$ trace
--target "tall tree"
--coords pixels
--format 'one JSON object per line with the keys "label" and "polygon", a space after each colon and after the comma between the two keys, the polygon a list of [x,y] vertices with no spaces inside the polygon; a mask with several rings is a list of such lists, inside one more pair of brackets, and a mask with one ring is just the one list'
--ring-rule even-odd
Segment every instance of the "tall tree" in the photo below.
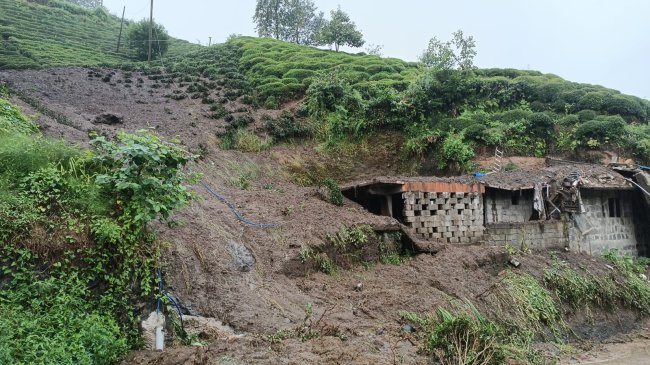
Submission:
{"label": "tall tree", "polygon": [[[148,56],[148,43],[150,24],[149,19],[144,19],[129,26],[127,30],[125,42],[132,55],[139,60],[147,60]],[[169,36],[165,28],[160,24],[154,22],[153,27],[152,58],[157,58],[161,57],[167,52],[169,43]]]}
{"label": "tall tree", "polygon": [[302,44],[315,46],[322,45],[320,37],[321,32],[327,21],[324,16],[324,13],[321,11],[316,15],[308,22],[307,27],[306,35],[303,39]]}
{"label": "tall tree", "polygon": [[286,16],[285,20],[286,30],[286,38],[292,42],[299,44],[303,44],[305,39],[309,38],[309,23],[315,16],[316,6],[312,0],[288,0],[286,4]]}
{"label": "tall tree", "polygon": [[283,37],[285,30],[286,4],[287,0],[257,0],[257,3],[253,19],[256,24],[256,28],[260,37],[271,37],[279,40]]}
{"label": "tall tree", "polygon": [[476,45],[472,36],[465,37],[461,29],[452,34],[452,39],[444,43],[435,36],[430,40],[427,48],[420,57],[420,61],[430,68],[440,70],[470,70],[474,68],[473,60],[477,53],[475,49]]}
{"label": "tall tree", "polygon": [[343,12],[340,7],[336,10],[331,11],[331,18],[324,26],[321,32],[320,39],[326,44],[334,45],[337,52],[338,52],[341,45],[345,45],[353,47],[360,47],[365,44],[362,33],[356,29],[356,25],[351,20],[347,13]]}

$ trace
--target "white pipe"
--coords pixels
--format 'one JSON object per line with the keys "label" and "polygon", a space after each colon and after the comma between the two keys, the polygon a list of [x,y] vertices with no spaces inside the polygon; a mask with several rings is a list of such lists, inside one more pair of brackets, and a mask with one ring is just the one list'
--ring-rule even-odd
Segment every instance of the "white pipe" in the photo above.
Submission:
{"label": "white pipe", "polygon": [[157,326],[155,329],[155,347],[156,351],[163,351],[164,347],[164,335],[162,326]]}
{"label": "white pipe", "polygon": [[650,196],[650,193],[637,183],[633,181],[634,180],[628,178],[624,178],[624,179],[638,187],[641,190],[647,195]]}

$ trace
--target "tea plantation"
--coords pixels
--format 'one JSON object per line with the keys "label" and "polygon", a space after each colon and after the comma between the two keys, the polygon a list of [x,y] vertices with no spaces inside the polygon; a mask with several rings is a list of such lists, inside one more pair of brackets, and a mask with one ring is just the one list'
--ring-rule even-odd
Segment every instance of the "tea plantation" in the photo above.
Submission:
{"label": "tea plantation", "polygon": [[[53,0],[44,5],[24,0],[0,0],[0,69],[12,69],[35,68],[78,65],[121,64],[132,61],[125,52],[124,46],[117,54],[116,49],[120,26],[120,19],[110,14],[104,8],[87,9],[65,1]],[[169,47],[169,55],[182,54],[200,48],[200,46],[176,39],[171,39]],[[125,29],[130,22],[125,22]]]}
{"label": "tea plantation", "polygon": [[[592,149],[615,149],[644,161],[650,159],[650,129],[647,124],[650,113],[650,102],[600,86],[570,82],[551,74],[510,69],[430,70],[420,64],[362,54],[351,54],[325,50],[268,39],[239,37],[222,44],[168,60],[166,69],[156,71],[179,77],[190,74],[197,81],[188,87],[188,93],[225,87],[233,100],[240,97],[243,103],[274,109],[291,100],[303,100],[296,112],[297,117],[306,117],[313,136],[331,146],[386,130],[402,132],[404,139],[402,147],[409,154],[421,155],[435,153],[438,167],[467,169],[477,146],[503,146],[512,154],[543,156],[552,152],[581,159]],[[446,149],[450,160],[436,152]]]}

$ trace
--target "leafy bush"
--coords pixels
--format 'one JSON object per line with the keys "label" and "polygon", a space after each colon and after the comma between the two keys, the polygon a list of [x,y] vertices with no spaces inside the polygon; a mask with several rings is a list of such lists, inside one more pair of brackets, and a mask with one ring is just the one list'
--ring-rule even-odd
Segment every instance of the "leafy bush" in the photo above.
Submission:
{"label": "leafy bush", "polygon": [[89,299],[90,295],[85,282],[73,275],[38,279],[35,273],[24,270],[15,274],[12,283],[0,289],[0,310],[3,314],[0,318],[0,362],[7,364],[111,364],[121,359],[128,350],[127,340],[112,313],[98,309]]}
{"label": "leafy bush", "polygon": [[584,109],[586,110],[582,110],[577,113],[577,116],[580,122],[585,122],[590,121],[595,119],[598,114],[596,111],[588,109]]}
{"label": "leafy bush", "polygon": [[278,118],[272,118],[270,117],[266,118],[265,128],[274,139],[276,141],[280,141],[292,138],[299,138],[307,136],[309,133],[309,128],[297,121],[292,113],[285,110]]}
{"label": "leafy bush", "polygon": [[544,113],[533,113],[529,118],[526,128],[529,135],[540,138],[546,140],[551,139],[554,134],[554,122],[552,118],[548,115]]}
{"label": "leafy bush", "polygon": [[447,134],[442,143],[440,154],[438,161],[438,168],[440,169],[451,168],[457,171],[464,171],[468,170],[472,167],[471,162],[474,156],[474,152],[471,146],[465,142],[463,133],[452,133]]}
{"label": "leafy bush", "polygon": [[422,348],[428,353],[433,355],[441,364],[494,365],[505,363],[508,353],[506,346],[502,343],[505,339],[505,335],[497,325],[483,316],[472,304],[468,302],[469,313],[463,313],[453,314],[441,307],[437,311],[437,318],[423,317],[411,312],[401,311],[399,315],[419,327],[418,336],[423,343]]}
{"label": "leafy bush", "polygon": [[593,139],[602,142],[609,140],[613,141],[616,140],[624,134],[626,122],[620,117],[610,117],[602,119],[589,121],[580,125],[576,130],[574,135],[576,140],[586,143],[588,140]]}
{"label": "leafy bush", "polygon": [[334,180],[330,178],[326,178],[322,183],[328,190],[328,198],[331,203],[338,206],[343,206],[343,195],[339,186]]}
{"label": "leafy bush", "polygon": [[586,110],[584,109],[591,110],[600,111],[602,107],[606,94],[603,92],[589,92],[584,95],[576,105],[576,110]]}
{"label": "leafy bush", "polygon": [[117,139],[120,144],[109,141],[102,137],[98,137],[91,142],[96,152],[94,162],[103,168],[106,172],[95,177],[96,183],[106,191],[114,193],[114,206],[117,211],[122,211],[135,223],[144,223],[152,220],[159,216],[168,220],[172,211],[187,204],[195,196],[182,184],[188,176],[182,170],[183,165],[196,158],[178,146],[167,142],[152,134],[141,132],[137,136],[118,132]]}

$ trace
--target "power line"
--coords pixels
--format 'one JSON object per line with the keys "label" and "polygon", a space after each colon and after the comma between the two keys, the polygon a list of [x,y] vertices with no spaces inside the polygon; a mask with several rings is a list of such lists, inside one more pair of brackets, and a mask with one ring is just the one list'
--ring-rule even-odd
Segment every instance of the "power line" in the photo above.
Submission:
{"label": "power line", "polygon": [[149,36],[148,55],[148,60],[149,64],[151,62],[152,44],[153,23],[153,4],[154,0],[151,0],[150,13],[150,21]]}

